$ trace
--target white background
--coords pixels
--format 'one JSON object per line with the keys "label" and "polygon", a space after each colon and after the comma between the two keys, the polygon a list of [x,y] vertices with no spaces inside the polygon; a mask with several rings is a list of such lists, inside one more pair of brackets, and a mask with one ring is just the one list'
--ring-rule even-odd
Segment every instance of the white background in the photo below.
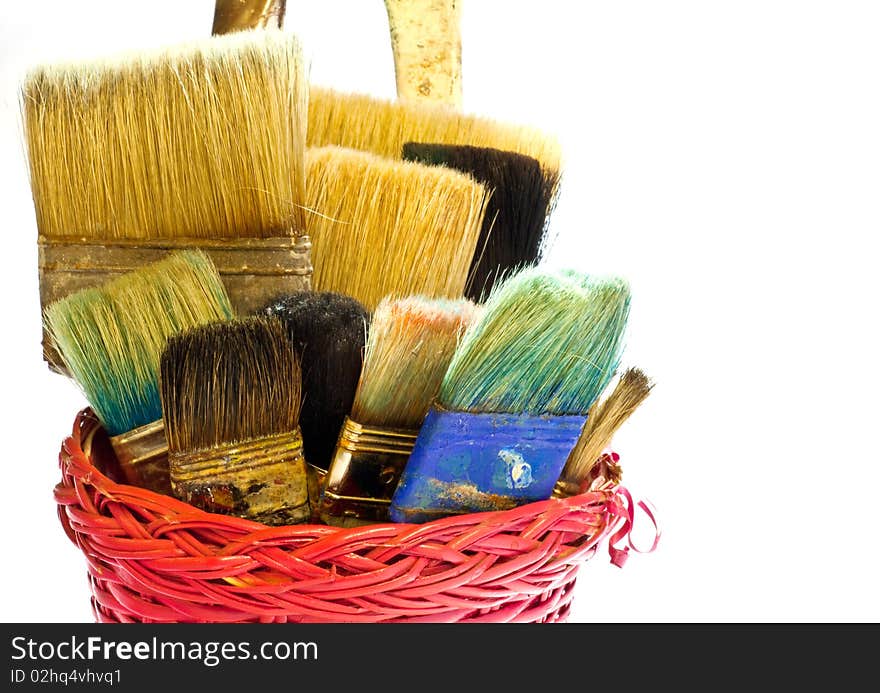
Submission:
{"label": "white background", "polygon": [[[563,194],[552,225],[559,238],[546,262],[629,277],[634,299],[625,364],[642,366],[657,382],[654,394],[616,439],[629,489],[655,502],[665,535],[656,554],[632,557],[623,571],[609,565],[605,552],[582,568],[572,621],[880,621],[877,513],[878,470],[877,409],[877,236],[880,231],[880,13],[875,2],[795,0],[576,2],[463,0],[464,88],[466,110],[555,130],[563,142],[567,163]],[[2,450],[0,617],[4,621],[91,621],[84,558],[66,538],[57,520],[51,492],[58,479],[57,452],[83,402],[75,387],[47,370],[40,357],[36,230],[18,130],[17,88],[24,69],[39,62],[84,57],[198,37],[210,33],[214,1],[107,2],[3,2],[0,12],[0,154],[3,307]],[[301,35],[312,61],[312,82],[393,97],[394,83],[386,20],[381,0],[291,1],[285,28]]]}

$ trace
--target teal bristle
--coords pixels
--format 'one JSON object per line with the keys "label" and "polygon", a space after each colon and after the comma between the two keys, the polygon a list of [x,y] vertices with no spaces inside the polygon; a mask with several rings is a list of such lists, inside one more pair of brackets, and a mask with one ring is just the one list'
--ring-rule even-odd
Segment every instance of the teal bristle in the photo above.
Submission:
{"label": "teal bristle", "polygon": [[182,251],[170,255],[165,259],[120,276],[101,286],[78,291],[48,306],[44,318],[47,330],[57,348],[64,366],[82,390],[89,403],[111,436],[130,431],[160,419],[162,414],[158,385],[159,359],[168,337],[186,329],[210,322],[231,319],[234,314],[224,286],[210,258],[200,251]]}
{"label": "teal bristle", "polygon": [[552,272],[530,267],[512,275],[496,286],[486,303],[483,315],[465,334],[444,378],[438,399],[443,408],[456,411],[562,415],[567,414],[585,414],[612,378],[621,358],[624,333],[630,306],[630,291],[627,281],[614,277],[594,277],[569,270]]}

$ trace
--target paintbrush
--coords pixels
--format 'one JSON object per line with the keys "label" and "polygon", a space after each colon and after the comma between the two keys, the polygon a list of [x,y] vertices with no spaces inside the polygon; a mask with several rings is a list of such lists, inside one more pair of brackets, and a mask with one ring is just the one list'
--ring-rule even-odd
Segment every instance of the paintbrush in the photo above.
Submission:
{"label": "paintbrush", "polygon": [[449,104],[456,107],[460,106],[462,98],[461,79],[461,0],[384,0],[388,18],[398,97],[402,99],[425,99]]}
{"label": "paintbrush", "polygon": [[172,489],[179,499],[208,511],[240,516],[269,524],[290,524],[309,518],[306,469],[299,426],[301,387],[300,367],[281,322],[274,318],[255,317],[203,326],[170,338],[161,359],[161,400],[169,447],[169,461]]}
{"label": "paintbrush", "polygon": [[344,93],[312,85],[309,93],[307,146],[335,145],[368,151],[392,158],[400,158],[405,142],[421,142],[477,146],[517,152],[538,159],[543,170],[558,178],[561,167],[561,147],[556,138],[533,127],[499,122],[488,117],[466,114],[449,107],[418,101],[387,101],[363,94]]}
{"label": "paintbrush", "polygon": [[344,421],[351,409],[361,372],[364,348],[371,316],[363,305],[351,297],[329,292],[300,292],[275,299],[261,311],[264,315],[277,317],[285,325],[290,342],[301,365],[303,398],[299,422],[303,437],[304,454],[309,466],[310,498],[316,509],[320,489],[334,454],[337,440]]}
{"label": "paintbrush", "polygon": [[486,303],[483,315],[465,334],[444,377],[435,406],[429,411],[391,503],[391,520],[419,522],[451,514],[503,509],[549,497],[585,422],[587,411],[611,379],[621,356],[630,298],[629,285],[617,278],[596,278],[572,272],[546,272],[530,267],[498,284]]}
{"label": "paintbrush", "polygon": [[476,250],[470,266],[466,295],[474,300],[481,300],[490,293],[496,281],[511,271],[537,262],[554,198],[553,194],[558,182],[558,173],[543,170],[536,159],[513,152],[482,147],[409,142],[403,146],[403,158],[431,165],[443,165],[469,174],[492,191],[488,204]]}
{"label": "paintbrush", "polygon": [[243,314],[257,309],[276,294],[308,288],[310,268],[303,207],[305,186],[304,153],[307,87],[299,44],[293,36],[268,29],[221,36],[153,53],[144,52],[99,62],[37,68],[27,77],[22,90],[23,120],[39,239],[41,301],[44,306],[72,292],[159,259],[176,248],[200,248],[209,253],[228,289],[234,308]]}
{"label": "paintbrush", "polygon": [[649,395],[653,385],[641,369],[631,368],[623,373],[610,395],[590,408],[586,423],[578,440],[567,461],[554,490],[554,496],[563,497],[585,492],[595,483],[619,482],[619,468],[614,464],[607,464],[596,474],[603,451],[607,448],[616,432]]}
{"label": "paintbrush", "polygon": [[312,236],[313,282],[316,290],[338,292],[354,297],[371,310],[387,295],[423,294],[434,297],[457,297],[462,295],[483,219],[487,195],[484,187],[465,174],[443,168],[387,159],[364,152],[333,147],[310,149],[307,153],[307,197],[312,214],[309,223]]}
{"label": "paintbrush", "polygon": [[216,35],[256,28],[282,28],[286,9],[286,0],[216,0],[212,26],[212,34]]}
{"label": "paintbrush", "polygon": [[116,278],[98,287],[81,290],[49,305],[44,314],[45,329],[57,346],[62,368],[72,376],[110,436],[110,440],[127,482],[162,492],[169,492],[167,449],[162,421],[158,387],[159,360],[167,338],[180,331],[205,323],[232,318],[233,311],[225,289],[211,260],[200,251],[180,251],[162,260]]}
{"label": "paintbrush", "polygon": [[319,513],[320,518],[329,524],[350,526],[356,524],[386,521],[390,500],[425,416],[436,394],[461,334],[478,313],[477,305],[465,299],[449,300],[412,296],[403,298],[383,300],[376,309],[365,351],[364,364],[350,416],[345,421],[327,478]]}

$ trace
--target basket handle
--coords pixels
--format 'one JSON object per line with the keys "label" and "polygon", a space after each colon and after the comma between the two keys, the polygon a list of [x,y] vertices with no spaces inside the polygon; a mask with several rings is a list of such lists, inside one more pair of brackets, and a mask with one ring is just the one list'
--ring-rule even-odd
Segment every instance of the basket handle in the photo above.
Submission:
{"label": "basket handle", "polygon": [[265,28],[271,26],[278,28],[282,27],[286,6],[286,0],[216,0],[212,31],[213,35],[223,34],[255,28]]}

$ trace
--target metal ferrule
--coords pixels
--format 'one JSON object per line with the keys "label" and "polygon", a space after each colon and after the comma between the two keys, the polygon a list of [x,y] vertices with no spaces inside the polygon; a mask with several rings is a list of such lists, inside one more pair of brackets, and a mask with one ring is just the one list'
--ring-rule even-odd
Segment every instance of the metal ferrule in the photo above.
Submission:
{"label": "metal ferrule", "polygon": [[339,526],[352,526],[387,521],[390,502],[418,435],[418,430],[382,428],[362,425],[346,417],[326,480],[319,511],[319,518],[328,524]]}
{"label": "metal ferrule", "polygon": [[581,491],[579,485],[573,482],[559,479],[554,486],[552,497],[557,498],[564,498],[579,494]]}
{"label": "metal ferrule", "polygon": [[[41,309],[73,292],[98,285],[162,259],[172,252],[187,249],[202,249],[216,266],[236,314],[243,315],[253,313],[278,295],[311,289],[312,267],[310,257],[311,241],[307,235],[284,235],[273,238],[197,239],[178,238],[161,240],[49,238],[41,236],[38,240]],[[45,330],[43,340],[44,358],[53,369],[64,372],[61,361]]]}
{"label": "metal ferrule", "polygon": [[553,497],[563,498],[591,491],[606,491],[615,487],[620,483],[622,471],[614,454],[603,453],[595,462],[583,479],[573,481],[560,478],[554,488]]}
{"label": "metal ferrule", "polygon": [[301,432],[297,429],[293,432],[188,452],[172,452],[169,457],[171,484],[175,495],[186,502],[210,512],[235,515],[273,525],[290,524],[307,520],[309,516],[306,463],[303,456]]}
{"label": "metal ferrule", "polygon": [[171,491],[169,472],[168,446],[166,440],[163,421],[161,419],[121,434],[110,437],[109,440],[118,461],[125,483],[169,495]]}

